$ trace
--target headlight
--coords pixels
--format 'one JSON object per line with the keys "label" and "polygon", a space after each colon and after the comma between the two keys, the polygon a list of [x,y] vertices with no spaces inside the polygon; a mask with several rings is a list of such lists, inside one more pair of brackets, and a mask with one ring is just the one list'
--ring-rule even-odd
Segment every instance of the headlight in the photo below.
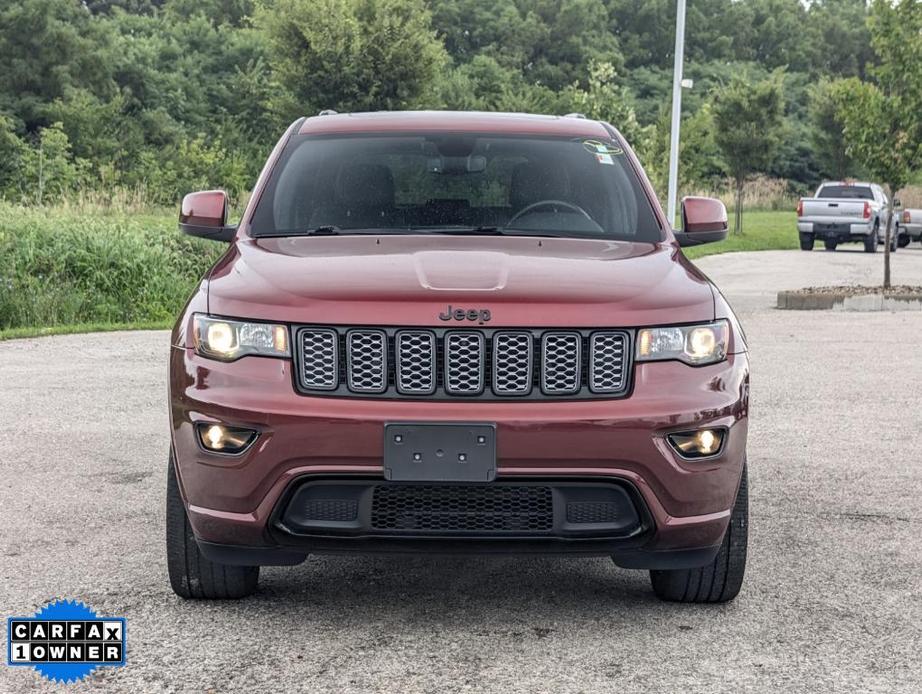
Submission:
{"label": "headlight", "polygon": [[726,320],[720,320],[715,322],[700,325],[648,328],[638,331],[636,361],[679,360],[691,365],[703,365],[721,361],[726,357],[729,339],[729,326]]}
{"label": "headlight", "polygon": [[196,353],[202,356],[223,361],[232,361],[246,355],[258,355],[280,357],[290,357],[288,334],[288,328],[283,325],[235,321],[195,314],[194,319],[193,340]]}

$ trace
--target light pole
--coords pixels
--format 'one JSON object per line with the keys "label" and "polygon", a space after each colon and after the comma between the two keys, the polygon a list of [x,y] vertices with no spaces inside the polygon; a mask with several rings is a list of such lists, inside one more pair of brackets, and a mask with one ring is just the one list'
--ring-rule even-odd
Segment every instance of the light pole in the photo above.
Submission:
{"label": "light pole", "polygon": [[670,225],[675,223],[677,190],[679,143],[680,122],[681,114],[681,96],[683,76],[684,44],[686,0],[677,0],[677,7],[673,85],[669,167],[667,213]]}

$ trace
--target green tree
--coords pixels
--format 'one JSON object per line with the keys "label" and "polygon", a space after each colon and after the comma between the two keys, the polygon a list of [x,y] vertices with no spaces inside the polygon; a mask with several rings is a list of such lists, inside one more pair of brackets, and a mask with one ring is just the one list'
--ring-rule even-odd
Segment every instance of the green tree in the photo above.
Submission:
{"label": "green tree", "polygon": [[820,164],[826,174],[835,179],[843,179],[854,174],[854,164],[846,149],[848,144],[844,132],[844,124],[840,115],[835,83],[824,79],[815,85],[810,91],[809,112],[811,128],[810,134],[814,151]]}
{"label": "green tree", "polygon": [[[870,71],[873,82],[853,78],[839,82],[835,87],[839,116],[844,124],[844,133],[849,153],[859,161],[871,176],[886,186],[892,203],[895,194],[910,181],[913,171],[922,168],[922,37],[922,4],[915,0],[874,0],[868,22],[872,44],[879,61]],[[886,221],[883,288],[891,288],[891,272],[890,257],[893,205],[891,203]]]}
{"label": "green tree", "polygon": [[90,12],[75,0],[22,0],[0,3],[0,110],[16,115],[31,133],[49,123],[43,112],[44,106],[74,87],[85,87],[99,94],[114,92],[108,48],[109,39],[102,24],[95,21]]}
{"label": "green tree", "polygon": [[23,152],[21,172],[21,183],[25,196],[30,198],[40,205],[48,201],[49,194],[59,198],[65,193],[76,189],[81,182],[88,167],[88,161],[72,157],[70,143],[61,123],[56,123],[40,130],[38,140],[35,146],[27,149]]}
{"label": "green tree", "polygon": [[259,8],[255,17],[268,40],[272,58],[271,64],[277,85],[285,94],[278,107],[290,117],[327,108],[348,111],[399,109],[417,106],[433,96],[435,78],[447,60],[444,49],[431,27],[429,12],[421,0],[279,0]]}
{"label": "green tree", "polygon": [[0,196],[8,194],[14,190],[18,181],[23,156],[27,146],[18,136],[15,131],[12,119],[0,112]]}
{"label": "green tree", "polygon": [[[705,102],[690,115],[683,114],[679,144],[679,166],[678,175],[680,198],[690,189],[696,187],[709,187],[724,175],[723,166],[714,136],[713,108],[711,102]],[[664,103],[657,121],[649,149],[643,162],[646,171],[660,197],[664,202],[667,190],[670,141],[671,113],[668,106]]]}
{"label": "green tree", "polygon": [[589,69],[587,89],[581,89],[578,83],[571,85],[570,101],[574,111],[582,113],[590,118],[609,122],[621,132],[632,146],[642,151],[646,149],[652,134],[652,127],[642,127],[638,122],[632,104],[632,99],[627,90],[616,82],[616,74],[615,67],[609,63],[591,62]]}
{"label": "green tree", "polygon": [[775,73],[770,78],[751,84],[743,78],[737,78],[716,93],[714,103],[715,140],[735,187],[735,213],[734,234],[742,234],[742,203],[744,187],[747,180],[753,174],[766,171],[773,162],[781,141],[784,125],[784,105],[781,73]]}

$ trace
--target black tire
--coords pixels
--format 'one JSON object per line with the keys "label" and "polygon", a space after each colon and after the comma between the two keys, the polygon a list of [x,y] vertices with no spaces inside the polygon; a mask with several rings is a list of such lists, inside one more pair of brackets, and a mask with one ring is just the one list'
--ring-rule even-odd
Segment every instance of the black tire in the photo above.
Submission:
{"label": "black tire", "polygon": [[654,592],[661,600],[691,603],[723,603],[734,599],[740,591],[744,579],[748,542],[748,478],[746,465],[744,464],[740,485],[728,527],[721,547],[712,563],[701,568],[670,570],[650,570],[650,577]]}
{"label": "black tire", "polygon": [[864,251],[868,253],[875,253],[877,250],[879,239],[879,226],[876,224],[871,235],[865,238],[864,243]]}
{"label": "black tire", "polygon": [[826,250],[831,251],[835,251],[838,244],[837,240],[833,239],[824,239],[824,246]]}
{"label": "black tire", "polygon": [[898,238],[898,248],[905,248],[910,245],[911,239],[909,236],[905,234],[901,234]]}
{"label": "black tire", "polygon": [[804,251],[812,251],[814,246],[814,236],[811,234],[800,234],[800,249]]}
{"label": "black tire", "polygon": [[195,540],[178,487],[173,459],[171,454],[169,463],[166,506],[166,529],[167,563],[171,587],[176,594],[185,599],[237,599],[252,595],[258,588],[259,567],[225,565],[210,561],[201,553]]}

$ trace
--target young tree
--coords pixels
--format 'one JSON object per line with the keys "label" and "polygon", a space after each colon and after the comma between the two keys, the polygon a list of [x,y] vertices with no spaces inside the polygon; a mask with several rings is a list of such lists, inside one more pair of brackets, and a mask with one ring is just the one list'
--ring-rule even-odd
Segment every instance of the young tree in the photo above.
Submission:
{"label": "young tree", "polygon": [[581,89],[577,81],[570,86],[569,98],[574,111],[582,113],[588,117],[609,122],[620,131],[634,148],[642,151],[647,148],[654,129],[650,126],[642,127],[637,120],[628,90],[617,83],[615,67],[610,63],[592,61],[589,66],[588,89]]}
{"label": "young tree", "polygon": [[50,127],[40,129],[37,143],[23,152],[21,171],[21,182],[24,196],[29,197],[36,203],[41,205],[48,201],[47,194],[59,197],[66,192],[75,190],[81,182],[90,162],[72,156],[70,143],[61,123],[53,123]]}
{"label": "young tree", "polygon": [[736,78],[727,86],[718,90],[715,96],[713,112],[715,127],[715,139],[729,173],[734,180],[735,188],[735,213],[734,234],[742,234],[742,200],[745,183],[752,174],[765,171],[771,164],[776,155],[784,129],[784,103],[782,89],[782,73],[776,72],[770,78],[751,84],[741,78]]}
{"label": "young tree", "polygon": [[[679,143],[679,162],[678,177],[680,198],[691,190],[704,188],[711,189],[724,177],[720,154],[714,139],[714,127],[712,103],[706,101],[696,108],[683,108],[689,115],[683,115],[681,123],[681,135]],[[665,207],[665,195],[667,191],[670,144],[671,111],[664,105],[656,122],[648,151],[644,152],[646,156],[642,163]]]}
{"label": "young tree", "polygon": [[886,185],[891,202],[885,228],[884,274],[883,287],[891,288],[890,249],[894,194],[910,180],[912,172],[922,166],[922,40],[922,4],[916,0],[874,0],[868,22],[873,46],[880,62],[870,70],[875,82],[866,82],[853,78],[836,83],[836,99],[849,153],[863,165],[870,175]]}

